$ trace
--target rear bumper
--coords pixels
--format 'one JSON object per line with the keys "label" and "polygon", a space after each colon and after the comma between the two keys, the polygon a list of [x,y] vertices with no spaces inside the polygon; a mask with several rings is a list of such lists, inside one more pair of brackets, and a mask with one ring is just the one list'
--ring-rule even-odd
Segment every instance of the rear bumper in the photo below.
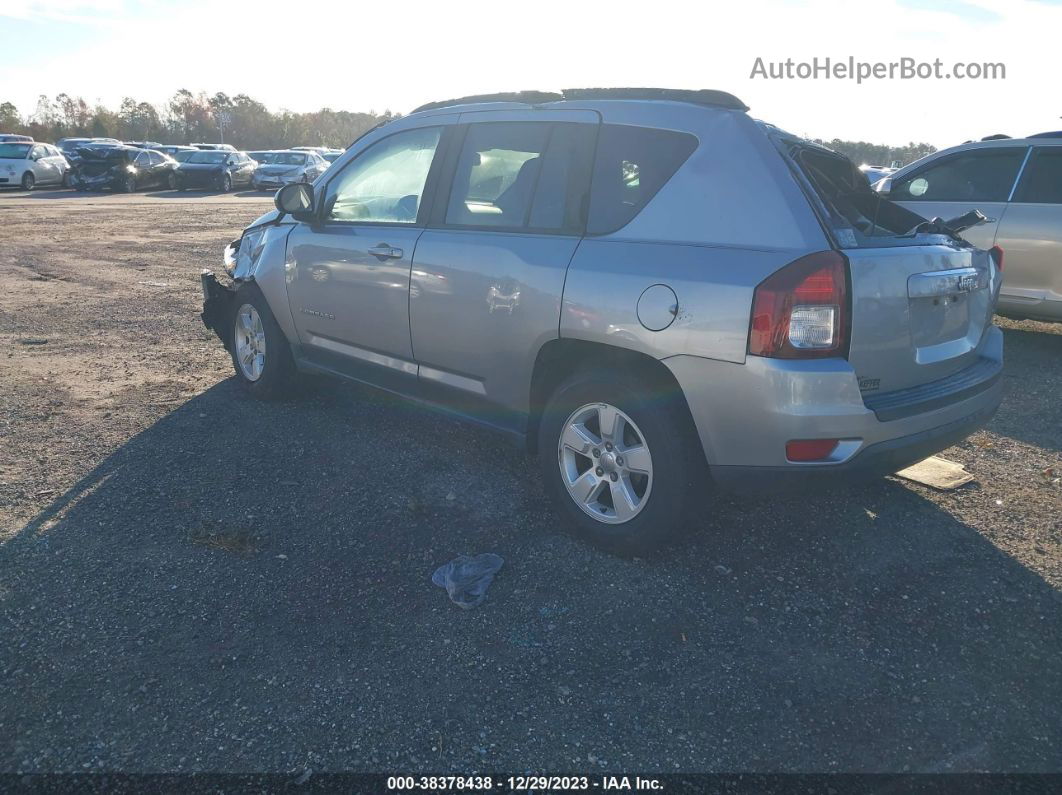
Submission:
{"label": "rear bumper", "polygon": [[[915,412],[876,411],[865,403],[853,368],[843,359],[792,361],[748,357],[743,365],[680,355],[664,360],[683,390],[715,481],[738,491],[770,492],[834,482],[838,478],[870,478],[894,472],[960,441],[986,423],[998,408],[1002,397],[1002,332],[993,326],[986,333],[979,350],[981,360],[968,370],[981,381],[955,378],[956,389],[948,396],[931,389],[914,396]],[[806,463],[788,462],[785,452],[786,442],[799,439],[844,439],[829,461]]]}
{"label": "rear bumper", "polygon": [[998,398],[967,416],[948,424],[910,435],[892,439],[865,447],[846,462],[834,465],[814,466],[793,465],[760,467],[756,466],[717,466],[712,469],[713,481],[722,488],[738,493],[787,493],[816,489],[848,482],[858,482],[885,476],[905,468],[963,440],[986,424],[996,412],[1000,402]]}

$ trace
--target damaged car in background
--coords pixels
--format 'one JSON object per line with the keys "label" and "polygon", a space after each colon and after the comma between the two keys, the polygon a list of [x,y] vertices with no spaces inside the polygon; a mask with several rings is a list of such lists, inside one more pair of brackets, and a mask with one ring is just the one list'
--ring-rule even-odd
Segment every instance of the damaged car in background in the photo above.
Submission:
{"label": "damaged car in background", "polygon": [[258,218],[225,252],[226,281],[203,272],[203,319],[230,352],[236,378],[247,394],[264,398],[280,394],[302,373],[332,374],[379,387],[502,431],[539,457],[539,476],[555,513],[583,537],[624,555],[649,550],[712,513],[713,487],[755,493],[825,487],[896,472],[965,438],[991,419],[1002,398],[1003,336],[992,320],[1001,282],[1002,252],[974,247],[960,232],[987,222],[973,206],[951,221],[925,218],[872,191],[863,174],[845,156],[748,117],[744,103],[726,92],[655,89],[586,89],[462,99],[430,105],[365,134],[317,182],[286,184],[275,196],[276,211]]}
{"label": "damaged car in background", "polygon": [[145,188],[156,188],[173,189],[176,185],[175,171],[178,163],[164,153],[122,146],[104,147],[82,147],[78,149],[79,160],[70,183],[76,190],[83,191],[108,189],[130,193]]}

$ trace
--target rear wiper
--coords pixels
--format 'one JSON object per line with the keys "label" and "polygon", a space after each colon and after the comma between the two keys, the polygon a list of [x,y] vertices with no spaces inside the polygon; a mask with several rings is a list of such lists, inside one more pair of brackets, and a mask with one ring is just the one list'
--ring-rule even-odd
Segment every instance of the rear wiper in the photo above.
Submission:
{"label": "rear wiper", "polygon": [[960,233],[967,229],[983,223],[989,222],[990,219],[978,210],[974,209],[964,214],[946,221],[939,217],[920,223],[906,233],[904,237],[917,235],[921,233],[930,234],[942,234],[950,236],[956,239],[962,239]]}

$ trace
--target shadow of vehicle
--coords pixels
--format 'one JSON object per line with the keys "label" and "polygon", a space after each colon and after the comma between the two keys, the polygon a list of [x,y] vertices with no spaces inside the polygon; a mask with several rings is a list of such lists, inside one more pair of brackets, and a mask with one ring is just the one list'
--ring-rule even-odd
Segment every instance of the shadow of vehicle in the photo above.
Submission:
{"label": "shadow of vehicle", "polygon": [[0,190],[0,198],[50,199],[66,199],[78,197],[98,196],[101,192],[83,192],[77,191],[72,188],[54,187],[43,187],[27,192],[18,187],[5,187]]}
{"label": "shadow of vehicle", "polygon": [[1004,401],[993,423],[993,430],[1006,436],[1050,450],[1062,451],[1062,402],[1058,387],[1062,379],[1062,324],[1045,323],[1034,321],[1003,321],[1005,358],[1004,376],[1006,389]]}
{"label": "shadow of vehicle", "polygon": [[[82,770],[84,764],[114,770],[534,770],[1037,771],[1062,770],[1062,599],[1048,583],[934,504],[892,480],[801,499],[750,501],[722,498],[705,505],[703,526],[686,541],[645,561],[610,558],[559,533],[538,489],[534,464],[484,432],[444,422],[431,412],[354,386],[330,385],[297,402],[253,403],[228,379],[196,397],[127,442],[0,547],[0,665],[8,684],[0,695],[1,734],[0,756],[5,770]],[[428,581],[434,568],[459,553],[497,552],[507,560],[483,607],[463,613]]]}

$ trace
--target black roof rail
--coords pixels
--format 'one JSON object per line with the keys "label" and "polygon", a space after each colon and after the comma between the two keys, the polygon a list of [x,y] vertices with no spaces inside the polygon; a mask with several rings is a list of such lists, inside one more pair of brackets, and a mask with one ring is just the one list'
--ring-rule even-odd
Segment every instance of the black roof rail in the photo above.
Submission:
{"label": "black roof rail", "polygon": [[1062,131],[1050,131],[1046,132],[1043,132],[1027,136],[1029,138],[1062,138]]}
{"label": "black roof rail", "polygon": [[556,92],[532,91],[503,92],[490,94],[472,95],[449,100],[428,103],[415,108],[412,113],[458,105],[491,102],[513,102],[529,104],[540,104],[561,101],[566,98],[561,94]]}
{"label": "black roof rail", "polygon": [[734,95],[723,91],[708,89],[693,90],[660,88],[585,88],[581,89],[563,89],[564,99],[575,100],[590,100],[599,99],[664,100],[697,104],[743,111],[748,111],[749,107]]}
{"label": "black roof rail", "polygon": [[727,92],[708,89],[693,90],[658,88],[578,88],[565,89],[561,92],[531,91],[508,92],[468,96],[455,99],[424,104],[414,109],[412,113],[458,105],[489,102],[514,102],[534,105],[569,100],[662,100],[682,102],[742,111],[746,111],[750,108],[735,96]]}

